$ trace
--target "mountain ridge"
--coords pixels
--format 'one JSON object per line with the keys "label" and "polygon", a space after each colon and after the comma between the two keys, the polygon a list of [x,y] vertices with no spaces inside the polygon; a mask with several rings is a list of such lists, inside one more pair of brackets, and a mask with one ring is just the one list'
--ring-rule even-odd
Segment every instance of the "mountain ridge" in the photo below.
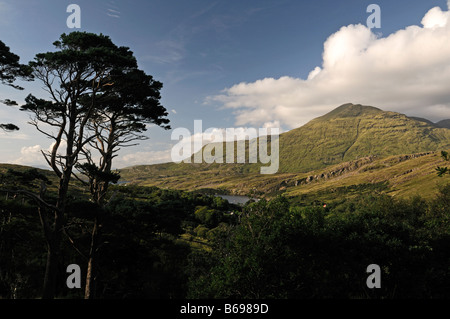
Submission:
{"label": "mountain ridge", "polygon": [[[345,188],[355,183],[389,182],[391,180],[402,180],[398,185],[407,182],[408,194],[413,192],[422,185],[428,185],[428,180],[435,181],[435,165],[443,165],[439,158],[440,151],[450,149],[450,129],[438,127],[430,121],[412,118],[400,113],[384,111],[376,107],[347,103],[315,119],[296,129],[280,134],[280,169],[277,174],[264,176],[259,173],[260,164],[170,163],[129,167],[121,170],[122,180],[143,185],[193,190],[204,189],[214,189],[227,192],[249,193],[254,192],[279,192],[283,187],[287,187],[289,193],[299,194],[300,190],[305,191],[313,186],[312,181],[337,186],[342,181],[347,180]],[[341,176],[337,173],[326,172],[329,168],[339,170],[340,164],[344,167],[365,166],[365,171],[344,169],[346,177]],[[408,159],[408,166],[394,164],[403,170],[399,172],[382,161],[392,157],[395,163],[401,163],[395,158]],[[368,173],[379,174],[384,178],[376,179]],[[422,169],[427,172],[422,176],[416,173]],[[416,176],[410,181],[403,181],[412,176]],[[415,163],[421,167],[418,171]]]}
{"label": "mountain ridge", "polygon": [[[450,148],[450,129],[438,126],[430,121],[418,118],[412,118],[400,113],[382,110],[375,107],[358,104],[346,103],[327,113],[310,121],[301,127],[280,134],[279,143],[279,173],[301,173],[323,168],[340,163],[368,156],[379,156],[384,157],[393,155],[410,154],[431,151],[437,151]],[[187,164],[192,166],[187,170],[192,172],[192,168],[204,169],[222,167],[226,165],[235,165],[241,171],[251,173],[259,172],[263,164],[259,163],[254,164],[248,163],[249,145],[259,139],[244,142],[247,162],[244,164],[194,163],[193,159],[197,154],[193,154],[189,164],[182,163],[178,164],[173,163],[155,164],[165,168],[169,167],[179,171],[180,167],[187,168]],[[224,150],[223,163],[227,162],[225,158],[226,144],[234,142],[225,142],[223,143],[212,143],[207,146],[215,145],[220,147]],[[204,155],[205,146],[200,152]],[[442,120],[442,125],[448,122]],[[271,145],[270,140],[268,144],[270,150]],[[236,160],[236,148],[234,147]],[[131,168],[125,166],[125,170]],[[179,165],[176,169],[174,165]]]}
{"label": "mountain ridge", "polygon": [[[439,128],[427,123],[410,118],[403,114],[389,111],[383,111],[376,107],[347,103],[320,117],[314,119],[303,126],[285,133],[282,139],[280,136],[280,168],[282,172],[292,172],[316,169],[366,156],[385,156],[433,151],[450,148],[450,131],[446,128]],[[282,148],[287,149],[292,148],[296,150],[297,158],[293,158],[291,151],[282,152]]]}

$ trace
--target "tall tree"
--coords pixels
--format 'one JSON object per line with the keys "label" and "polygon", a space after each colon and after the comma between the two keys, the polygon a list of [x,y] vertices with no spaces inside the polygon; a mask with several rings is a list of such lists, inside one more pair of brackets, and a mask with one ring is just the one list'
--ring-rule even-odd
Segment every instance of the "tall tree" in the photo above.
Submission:
{"label": "tall tree", "polygon": [[[24,80],[32,80],[31,69],[29,66],[25,65],[19,63],[20,57],[17,55],[11,52],[9,47],[7,46],[0,40],[0,83],[10,86],[19,90],[23,90],[23,87],[14,84],[17,78],[20,78]],[[11,131],[20,129],[15,125],[10,123],[8,124],[0,124],[0,129],[7,131]],[[0,100],[0,104],[1,103],[8,105],[17,105],[17,102],[7,99],[4,100]]]}
{"label": "tall tree", "polygon": [[[114,85],[109,86],[98,100],[101,107],[96,109],[96,113],[88,123],[88,127],[97,138],[90,141],[88,146],[83,149],[87,162],[78,166],[81,173],[88,177],[90,190],[94,201],[102,208],[105,203],[105,198],[110,182],[115,182],[120,178],[118,174],[112,171],[112,162],[121,148],[136,145],[137,141],[149,138],[144,135],[148,124],[157,125],[165,129],[169,129],[166,109],[160,103],[162,83],[154,80],[153,77],[136,68],[128,71],[118,70],[111,75],[115,80]],[[94,216],[94,223],[92,231],[90,250],[88,256],[88,262],[85,293],[85,298],[89,299],[95,296],[94,286],[96,253],[99,245],[100,231],[103,219],[103,213],[107,210],[102,210]],[[100,156],[97,165],[91,150],[97,151]],[[92,97],[86,97],[87,102]]]}
{"label": "tall tree", "polygon": [[[103,90],[114,83],[113,71],[130,69],[135,68],[137,64],[132,52],[126,47],[117,47],[108,36],[82,32],[73,32],[69,34],[62,34],[59,40],[53,43],[57,51],[37,54],[34,61],[30,62],[34,76],[44,84],[44,88],[49,96],[49,100],[39,99],[30,94],[26,99],[26,104],[20,108],[32,114],[31,124],[41,133],[53,141],[51,151],[42,151],[43,156],[59,180],[58,193],[54,211],[44,216],[44,222],[49,226],[44,228],[45,235],[47,242],[47,259],[43,293],[43,298],[55,298],[56,278],[62,234],[64,230],[65,214],[70,181],[74,172],[75,165],[81,160],[83,155],[82,151],[85,146],[96,137],[87,130],[87,124],[93,117],[98,106],[97,97]],[[88,104],[84,98],[90,96]]]}

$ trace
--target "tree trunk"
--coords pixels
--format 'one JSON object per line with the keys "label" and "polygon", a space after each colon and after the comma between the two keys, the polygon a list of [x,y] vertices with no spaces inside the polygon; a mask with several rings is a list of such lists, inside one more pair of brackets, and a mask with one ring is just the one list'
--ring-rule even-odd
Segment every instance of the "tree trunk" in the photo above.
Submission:
{"label": "tree trunk", "polygon": [[[54,220],[54,227],[47,239],[47,248],[48,246],[47,255],[46,268],[44,277],[43,294],[42,299],[54,299],[56,292],[57,276],[60,251],[61,249],[61,241],[64,222],[64,215],[66,204],[66,200],[68,189],[69,180],[63,177],[60,181],[60,185]],[[65,173],[67,177],[67,172],[65,172]],[[70,172],[68,176],[70,176]]]}
{"label": "tree trunk", "polygon": [[95,286],[94,288],[95,281],[93,277],[93,263],[95,262],[94,257],[95,256],[90,256],[88,262],[85,290],[85,299],[94,299],[95,291]]}
{"label": "tree trunk", "polygon": [[58,258],[57,254],[54,250],[51,244],[48,245],[47,256],[46,268],[45,272],[42,299],[53,299],[55,295],[57,274]]}
{"label": "tree trunk", "polygon": [[95,297],[96,261],[96,256],[98,243],[100,223],[99,225],[99,219],[98,215],[95,219],[91,239],[91,243],[87,269],[85,289],[85,299],[94,299]]}
{"label": "tree trunk", "polygon": [[[91,236],[91,243],[87,270],[85,290],[85,299],[95,299],[95,292],[97,272],[96,265],[97,260],[96,259],[101,235],[100,232],[104,216],[104,210],[105,196],[108,190],[109,182],[93,180],[95,187],[92,188],[96,190],[92,194],[93,198],[96,202],[100,211],[95,216],[93,228]],[[110,165],[106,168],[110,173]]]}

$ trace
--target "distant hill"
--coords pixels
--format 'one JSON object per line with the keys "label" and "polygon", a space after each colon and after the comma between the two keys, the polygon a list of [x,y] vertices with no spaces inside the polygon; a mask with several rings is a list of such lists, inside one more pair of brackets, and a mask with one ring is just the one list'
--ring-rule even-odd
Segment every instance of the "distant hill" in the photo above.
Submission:
{"label": "distant hill", "polygon": [[[330,112],[309,122],[303,126],[280,135],[279,143],[280,147],[280,173],[294,173],[305,172],[368,156],[384,157],[393,155],[410,154],[450,148],[450,130],[443,127],[447,122],[442,120],[439,125],[425,119],[417,118],[412,118],[400,113],[383,111],[375,107],[349,103],[342,105]],[[262,164],[246,164],[239,169],[245,172],[259,172]],[[226,169],[224,165],[214,164],[208,168],[219,168]],[[248,153],[248,143],[254,143],[255,140],[248,142],[246,149]]]}
{"label": "distant hill", "polygon": [[[400,113],[383,111],[375,107],[349,103],[342,105],[330,112],[309,122],[303,126],[280,135],[279,143],[280,149],[280,173],[296,173],[305,172],[368,156],[384,157],[393,155],[410,154],[450,148],[450,129],[440,127],[430,121],[419,118],[412,118]],[[216,169],[220,168],[227,171],[231,168],[223,164],[204,164],[187,167],[183,165],[176,168],[172,165],[156,166],[166,171],[167,168],[178,170]],[[242,172],[253,173],[259,172],[262,164],[246,164],[244,165],[234,165],[234,169]],[[246,153],[249,148],[249,143],[254,143],[258,140],[252,140],[246,144]],[[225,150],[227,146],[215,143]],[[442,121],[440,125],[445,125],[446,121]],[[224,154],[223,162],[226,162]]]}
{"label": "distant hill", "polygon": [[375,107],[350,104],[345,104],[325,115],[315,119],[303,126],[285,133],[280,140],[280,172],[303,172],[323,168],[327,166],[368,156],[386,157],[391,155],[410,154],[450,148],[450,129],[438,128],[429,123],[410,118],[403,114],[392,112],[383,111]]}
{"label": "distant hill", "polygon": [[[172,163],[137,166],[121,170],[122,180],[133,182],[143,185],[190,189],[210,188],[241,192],[278,190],[281,186],[277,183],[287,176],[291,176],[306,178],[317,175],[317,172],[340,165],[370,158],[380,160],[394,156],[414,156],[410,154],[431,153],[435,157],[432,164],[439,161],[438,151],[450,149],[450,129],[441,127],[425,119],[411,118],[403,114],[381,110],[375,107],[349,103],[341,106],[326,114],[311,121],[303,126],[280,135],[280,168],[278,174],[264,177],[259,174],[260,164],[203,164]],[[388,181],[394,177],[389,175],[389,170],[381,172],[371,167],[370,171],[380,173]],[[430,162],[426,174],[434,178],[434,168],[430,171]],[[442,121],[441,126],[448,122]],[[413,164],[408,170],[414,169]]]}
{"label": "distant hill", "polygon": [[330,166],[305,173],[281,173],[273,175],[264,175],[257,173],[243,172],[242,165],[229,165],[221,167],[214,167],[202,168],[186,164],[168,164],[144,166],[138,166],[121,171],[122,179],[139,185],[173,189],[192,190],[200,190],[217,193],[243,195],[261,197],[271,197],[285,192],[286,196],[326,200],[349,196],[363,192],[380,192],[399,197],[409,197],[417,195],[427,198],[434,196],[440,185],[450,182],[449,178],[439,178],[434,168],[448,164],[441,158],[440,152],[426,152],[415,154],[390,156],[382,158],[371,156]]}
{"label": "distant hill", "polygon": [[47,177],[50,180],[56,180],[53,172],[47,169],[38,168],[29,166],[13,164],[0,163],[0,174],[2,174],[6,173],[9,169],[14,170],[19,172],[23,172],[27,170],[34,169],[35,169],[40,173]]}
{"label": "distant hill", "polygon": [[446,128],[450,129],[450,119],[446,119],[436,123],[435,125],[438,127],[442,128]]}
{"label": "distant hill", "polygon": [[412,119],[419,121],[424,122],[428,124],[437,128],[449,128],[450,130],[450,119],[441,120],[441,121],[434,123],[431,121],[430,120],[418,117],[409,117]]}
{"label": "distant hill", "polygon": [[54,173],[54,172],[47,169],[44,169],[28,166],[13,164],[1,164],[0,162],[0,175],[4,175],[9,171],[7,170],[12,170],[18,172],[22,172],[22,173],[29,170],[35,170],[39,173],[46,177],[50,183],[47,187],[49,191],[56,191],[56,190],[58,186],[58,179]]}

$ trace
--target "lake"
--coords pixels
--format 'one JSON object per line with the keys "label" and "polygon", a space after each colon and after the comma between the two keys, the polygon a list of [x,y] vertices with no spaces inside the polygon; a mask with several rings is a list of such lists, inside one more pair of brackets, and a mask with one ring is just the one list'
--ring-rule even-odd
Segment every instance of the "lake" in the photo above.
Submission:
{"label": "lake", "polygon": [[232,195],[215,195],[227,200],[228,200],[229,203],[234,204],[243,205],[248,202],[251,198],[246,196]]}

